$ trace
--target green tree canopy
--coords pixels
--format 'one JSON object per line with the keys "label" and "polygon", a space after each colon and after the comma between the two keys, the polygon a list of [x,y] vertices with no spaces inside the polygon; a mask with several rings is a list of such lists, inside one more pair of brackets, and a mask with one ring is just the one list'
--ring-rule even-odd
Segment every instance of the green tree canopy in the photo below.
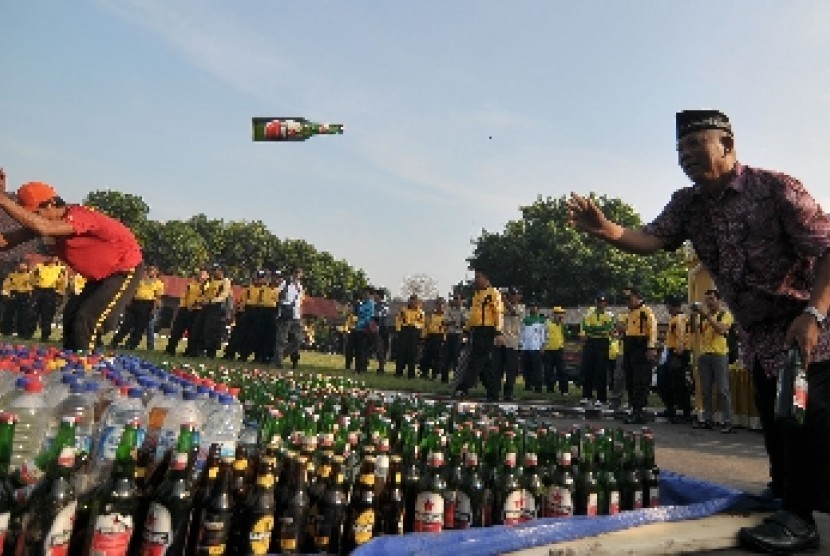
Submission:
{"label": "green tree canopy", "polygon": [[[605,291],[618,302],[624,302],[618,293],[625,285],[635,285],[643,290],[648,299],[661,300],[665,294],[684,292],[686,287],[686,275],[682,257],[679,253],[662,252],[649,257],[627,254],[604,242],[567,226],[566,198],[540,197],[532,205],[520,207],[522,219],[508,222],[502,232],[492,233],[485,230],[473,241],[474,251],[469,260],[474,265],[487,269],[493,283],[498,286],[516,286],[522,291],[525,299],[545,304],[575,305],[591,302],[598,291]],[[638,227],[642,224],[639,214],[629,205],[618,199],[592,193],[591,198],[596,202],[606,216],[625,226]]]}

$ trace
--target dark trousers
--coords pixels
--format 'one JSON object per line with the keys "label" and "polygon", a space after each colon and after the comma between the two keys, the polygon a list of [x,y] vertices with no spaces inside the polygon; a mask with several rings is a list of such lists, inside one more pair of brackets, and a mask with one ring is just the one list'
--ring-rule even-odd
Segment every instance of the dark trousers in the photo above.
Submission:
{"label": "dark trousers", "polygon": [[403,326],[397,336],[396,343],[397,341],[396,376],[402,376],[405,367],[407,370],[407,374],[410,378],[415,376],[415,368],[421,330],[413,326]]}
{"label": "dark trousers", "polygon": [[669,415],[673,415],[676,407],[682,410],[684,416],[689,417],[691,413],[690,391],[687,384],[686,375],[688,368],[688,358],[682,353],[669,350],[666,362],[659,367],[657,373],[657,385],[658,391]]}
{"label": "dark trousers", "polygon": [[389,327],[381,324],[378,328],[378,332],[375,336],[375,349],[378,362],[378,371],[382,373],[384,370],[389,350],[389,342],[390,336]]}
{"label": "dark trousers", "polygon": [[548,350],[543,352],[544,371],[545,385],[548,392],[553,392],[555,383],[558,383],[559,391],[563,394],[568,394],[568,381],[565,374],[564,361],[564,349]]}
{"label": "dark trousers", "polygon": [[132,350],[136,349],[147,330],[148,325],[153,316],[154,300],[138,300],[134,299],[126,306],[122,322],[112,340],[112,345],[114,348],[119,346],[123,339],[128,336],[126,346],[127,348]]}
{"label": "dark trousers", "polygon": [[542,391],[544,379],[543,362],[543,355],[541,351],[535,350],[523,350],[521,353],[521,366],[526,388],[531,388],[538,392]]}
{"label": "dark trousers", "polygon": [[273,360],[276,348],[276,337],[277,307],[263,307],[260,316],[261,318],[257,321],[260,328],[258,335],[258,341],[255,346],[254,351],[255,360],[259,362],[269,362]]}
{"label": "dark trousers", "polygon": [[251,331],[251,314],[256,309],[253,307],[248,307],[236,314],[234,324],[231,328],[227,342],[224,350],[223,357],[229,360],[235,359],[236,355],[242,351],[243,345],[249,343]]}
{"label": "dark trousers", "polygon": [[16,333],[22,337],[26,335],[29,327],[30,315],[30,306],[31,298],[29,292],[13,292],[5,302],[4,307],[1,333],[4,335],[10,335]]}
{"label": "dark trousers", "polygon": [[756,404],[760,415],[766,449],[770,459],[770,473],[774,490],[783,495],[783,508],[805,516],[816,510],[830,513],[830,433],[830,360],[809,365],[807,376],[808,380],[808,403],[804,426],[797,426],[777,423],[774,412],[777,379],[766,375],[756,361],[752,373],[756,393]]}
{"label": "dark trousers", "polygon": [[357,336],[355,330],[352,330],[345,333],[344,351],[345,363],[345,369],[347,370],[351,369],[355,357]]}
{"label": "dark trousers", "polygon": [[375,335],[366,330],[356,330],[351,333],[355,338],[355,371],[358,373],[365,373],[368,369],[369,356],[374,344],[376,340]]}
{"label": "dark trousers", "polygon": [[588,338],[583,346],[582,355],[583,398],[591,399],[595,389],[597,400],[603,403],[607,401],[607,375],[610,344],[610,340],[606,338]]}
{"label": "dark trousers", "polygon": [[448,333],[445,340],[441,363],[441,378],[442,382],[448,382],[450,369],[455,372],[462,345],[462,333]]}
{"label": "dark trousers", "polygon": [[443,334],[428,334],[426,338],[420,364],[421,377],[426,378],[437,378],[440,370],[440,358],[444,339]]}
{"label": "dark trousers", "polygon": [[111,315],[121,313],[136,291],[143,269],[143,264],[130,271],[116,274],[100,280],[87,280],[81,293],[69,299],[63,313],[63,349],[90,352],[94,350],[96,336],[105,332],[104,327],[107,320]]}
{"label": "dark trousers", "polygon": [[496,333],[495,327],[481,326],[471,327],[470,334],[470,351],[467,366],[458,384],[458,390],[467,391],[475,386],[480,377],[488,391],[493,364],[494,344]]}
{"label": "dark trousers", "polygon": [[502,346],[495,346],[493,350],[492,363],[486,375],[485,387],[487,391],[487,397],[489,401],[498,401],[503,382],[503,393],[505,398],[512,398],[519,367],[519,350]]}
{"label": "dark trousers", "polygon": [[651,385],[652,375],[652,366],[647,357],[647,339],[643,337],[626,336],[624,340],[623,364],[630,403],[634,414],[640,414],[646,405]]}
{"label": "dark trousers", "polygon": [[58,292],[53,288],[35,288],[32,293],[32,319],[30,337],[34,332],[34,325],[36,324],[40,327],[41,341],[48,341],[51,335],[52,327],[58,305]]}
{"label": "dark trousers", "polygon": [[171,327],[170,335],[168,341],[165,351],[171,355],[175,354],[180,341],[186,332],[191,333],[197,310],[180,307],[177,311]]}
{"label": "dark trousers", "polygon": [[194,357],[204,355],[212,359],[220,347],[224,323],[223,318],[223,303],[212,303],[203,306],[196,314],[185,354]]}

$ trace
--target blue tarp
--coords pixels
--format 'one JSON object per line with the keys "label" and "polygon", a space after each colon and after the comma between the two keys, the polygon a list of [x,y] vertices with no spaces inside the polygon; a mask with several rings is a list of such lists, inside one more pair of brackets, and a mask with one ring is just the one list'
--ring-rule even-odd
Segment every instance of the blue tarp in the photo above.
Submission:
{"label": "blue tarp", "polygon": [[500,526],[459,531],[448,531],[440,534],[416,533],[399,536],[385,536],[376,538],[353,553],[358,556],[440,555],[455,556],[479,556],[497,554],[587,537],[652,523],[696,519],[727,511],[742,511],[772,509],[769,502],[731,488],[664,471],[660,476],[661,507],[626,512],[613,516],[557,518],[545,518],[510,527]]}

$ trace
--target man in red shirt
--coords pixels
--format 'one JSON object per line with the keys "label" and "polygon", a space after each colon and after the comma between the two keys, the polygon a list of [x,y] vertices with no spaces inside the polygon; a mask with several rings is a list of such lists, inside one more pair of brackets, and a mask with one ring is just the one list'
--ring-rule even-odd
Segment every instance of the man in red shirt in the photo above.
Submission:
{"label": "man in red shirt", "polygon": [[0,168],[0,208],[20,224],[22,228],[0,235],[0,250],[9,249],[40,236],[50,249],[71,268],[87,280],[83,290],[69,301],[63,312],[64,349],[80,351],[93,351],[95,337],[101,332],[108,317],[122,312],[127,302],[132,298],[141,275],[142,255],[140,247],[133,233],[121,222],[89,208],[79,205],[67,205],[50,185],[42,182],[29,182],[19,188],[15,199],[6,194],[6,174]]}

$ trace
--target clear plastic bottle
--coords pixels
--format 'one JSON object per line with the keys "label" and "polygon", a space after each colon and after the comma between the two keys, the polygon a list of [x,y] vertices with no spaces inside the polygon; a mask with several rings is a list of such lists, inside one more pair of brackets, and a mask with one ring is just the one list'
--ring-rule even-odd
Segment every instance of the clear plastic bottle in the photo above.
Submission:
{"label": "clear plastic bottle", "polygon": [[107,410],[102,420],[97,447],[97,460],[110,463],[114,461],[117,449],[123,429],[127,424],[134,420],[140,423],[139,432],[139,446],[143,443],[147,425],[147,413],[142,401],[143,393],[142,389],[137,387],[128,389],[127,396],[114,401]]}
{"label": "clear plastic bottle", "polygon": [[152,399],[147,407],[149,417],[148,424],[148,434],[155,443],[165,422],[165,419],[169,410],[177,405],[181,399],[180,395],[179,388],[171,384],[164,384],[162,387],[161,395],[157,395]]}
{"label": "clear plastic bottle", "polygon": [[209,415],[204,425],[200,445],[199,460],[203,462],[207,455],[210,446],[215,443],[221,445],[221,458],[234,458],[236,446],[240,431],[241,425],[236,416],[232,396],[225,394],[220,394],[218,407]]}
{"label": "clear plastic bottle", "polygon": [[52,418],[52,413],[46,405],[43,390],[43,385],[39,376],[31,375],[26,380],[23,392],[9,405],[9,411],[17,415],[18,419],[15,429],[11,462],[11,469],[17,469],[26,461],[36,456],[42,449]]}
{"label": "clear plastic bottle", "polygon": [[61,380],[48,382],[44,386],[44,393],[45,403],[47,407],[54,408],[65,398],[69,395],[72,384],[78,381],[77,377],[70,372],[63,372],[58,375]]}
{"label": "clear plastic bottle", "polygon": [[[92,447],[95,431],[94,405],[87,394],[86,385],[75,378],[71,386],[69,395],[58,404],[54,413],[56,423],[65,417],[74,417],[75,428],[76,454],[91,454]],[[50,427],[47,442],[53,441],[57,432],[57,427]]]}
{"label": "clear plastic bottle", "polygon": [[19,397],[25,390],[25,386],[29,379],[24,375],[18,375],[15,381],[14,388],[1,395],[0,396],[0,411],[7,410],[17,397]]}
{"label": "clear plastic bottle", "polygon": [[175,448],[182,424],[195,424],[194,443],[200,443],[199,435],[202,428],[201,417],[195,400],[197,395],[194,390],[184,390],[181,399],[175,401],[166,413],[163,425],[159,433],[156,455],[156,461],[161,460],[169,449]]}

